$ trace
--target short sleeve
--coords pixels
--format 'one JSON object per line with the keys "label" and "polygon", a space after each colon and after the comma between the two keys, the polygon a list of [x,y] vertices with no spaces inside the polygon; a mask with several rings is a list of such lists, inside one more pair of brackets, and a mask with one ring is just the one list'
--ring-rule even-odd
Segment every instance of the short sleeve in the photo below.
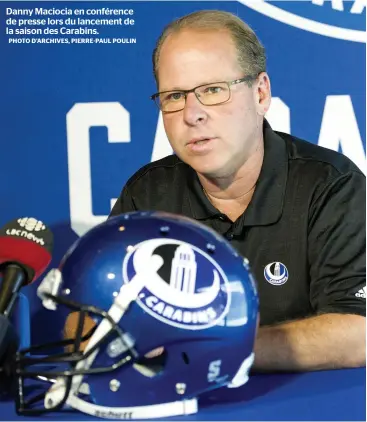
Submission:
{"label": "short sleeve", "polygon": [[133,199],[126,185],[121,192],[121,193],[114,206],[113,207],[109,216],[109,218],[115,216],[125,213],[129,212],[136,211],[136,208],[134,204]]}
{"label": "short sleeve", "polygon": [[345,174],[340,175],[326,185],[315,199],[310,208],[308,232],[308,253],[310,273],[310,303],[317,313],[344,313],[366,315],[366,255],[366,195],[366,189],[365,177],[361,172],[351,171]]}

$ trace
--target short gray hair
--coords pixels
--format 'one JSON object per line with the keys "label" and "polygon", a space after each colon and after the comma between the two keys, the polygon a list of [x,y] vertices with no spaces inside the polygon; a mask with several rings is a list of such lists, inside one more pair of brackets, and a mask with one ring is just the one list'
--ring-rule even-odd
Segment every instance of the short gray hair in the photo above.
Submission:
{"label": "short gray hair", "polygon": [[245,75],[254,75],[255,77],[262,72],[266,72],[266,62],[265,49],[253,30],[242,20],[234,14],[225,11],[213,10],[204,10],[191,13],[176,20],[167,25],[158,39],[153,54],[153,73],[158,87],[158,67],[161,49],[164,42],[170,34],[178,34],[181,30],[190,29],[218,30],[223,29],[228,31],[235,45],[238,55],[238,62]]}

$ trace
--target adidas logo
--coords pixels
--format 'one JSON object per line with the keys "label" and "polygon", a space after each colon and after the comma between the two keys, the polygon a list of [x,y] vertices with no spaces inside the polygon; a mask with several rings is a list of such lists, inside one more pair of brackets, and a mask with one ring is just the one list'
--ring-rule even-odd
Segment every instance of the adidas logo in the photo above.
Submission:
{"label": "adidas logo", "polygon": [[367,287],[364,287],[361,289],[356,293],[355,292],[355,296],[361,298],[365,298],[366,300],[367,288]]}

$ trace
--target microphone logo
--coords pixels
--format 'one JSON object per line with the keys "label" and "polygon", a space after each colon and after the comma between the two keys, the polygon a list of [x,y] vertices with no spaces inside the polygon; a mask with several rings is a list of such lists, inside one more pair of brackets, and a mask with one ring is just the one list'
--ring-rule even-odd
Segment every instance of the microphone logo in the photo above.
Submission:
{"label": "microphone logo", "polygon": [[29,232],[25,230],[9,229],[6,230],[6,235],[19,237],[23,237],[36,243],[42,245],[40,246],[44,246],[45,244],[44,240],[41,238],[36,237],[34,234]]}
{"label": "microphone logo", "polygon": [[44,247],[45,242],[43,237],[37,237],[33,232],[38,232],[43,231],[47,228],[42,221],[34,218],[23,217],[25,218],[20,218],[16,220],[20,228],[16,228],[16,224],[14,220],[13,227],[8,227],[5,231],[6,235],[10,236],[23,237],[36,243]]}
{"label": "microphone logo", "polygon": [[24,228],[28,231],[40,231],[45,230],[46,226],[44,225],[42,221],[31,218],[25,217],[17,220],[18,224],[23,228]]}

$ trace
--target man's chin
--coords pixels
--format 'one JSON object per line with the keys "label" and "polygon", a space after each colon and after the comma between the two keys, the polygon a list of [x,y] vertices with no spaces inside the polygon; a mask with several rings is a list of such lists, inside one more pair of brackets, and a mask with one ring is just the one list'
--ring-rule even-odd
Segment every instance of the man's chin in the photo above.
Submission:
{"label": "man's chin", "polygon": [[215,160],[214,154],[208,154],[204,156],[194,156],[183,154],[177,154],[179,158],[192,168],[195,172],[207,178],[211,178],[226,177],[228,173],[230,173],[226,167],[224,160]]}
{"label": "man's chin", "polygon": [[216,165],[213,164],[205,166],[201,165],[193,166],[191,167],[199,174],[209,179],[214,179],[226,177],[228,172],[222,167],[224,166]]}

